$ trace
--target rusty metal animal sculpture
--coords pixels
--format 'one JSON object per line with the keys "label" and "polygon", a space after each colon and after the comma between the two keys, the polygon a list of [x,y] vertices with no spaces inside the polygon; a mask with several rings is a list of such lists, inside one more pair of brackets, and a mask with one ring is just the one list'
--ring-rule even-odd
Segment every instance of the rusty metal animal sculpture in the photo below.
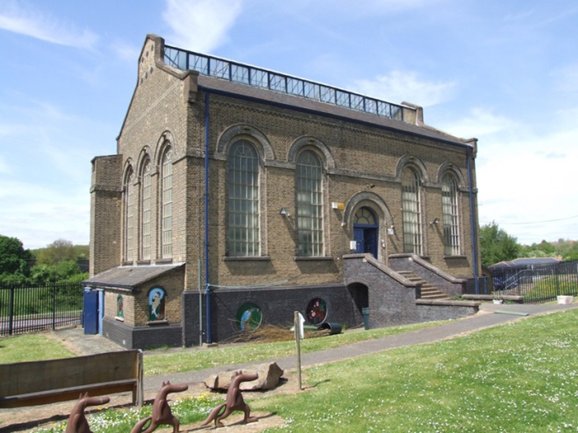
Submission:
{"label": "rusty metal animal sculpture", "polygon": [[[137,422],[131,431],[131,433],[150,433],[152,432],[161,425],[173,425],[173,433],[178,433],[180,424],[179,421],[172,413],[166,397],[169,393],[182,392],[188,389],[187,385],[172,384],[169,382],[163,383],[161,388],[155,397],[152,409],[152,415]],[[148,424],[150,425],[143,431],[143,428]]]}
{"label": "rusty metal animal sculpture", "polygon": [[225,418],[235,411],[243,411],[244,413],[243,423],[254,421],[254,418],[250,418],[250,409],[244,400],[240,388],[240,384],[243,382],[256,380],[259,376],[256,374],[242,373],[242,371],[237,371],[234,375],[233,379],[228,389],[225,402],[214,408],[202,425],[207,425],[212,421],[214,421],[215,427],[223,427],[221,420]]}
{"label": "rusty metal animal sculpture", "polygon": [[110,397],[89,397],[87,393],[80,395],[78,401],[73,408],[68,419],[65,433],[92,433],[84,413],[85,408],[89,406],[93,406],[105,404],[110,401]]}

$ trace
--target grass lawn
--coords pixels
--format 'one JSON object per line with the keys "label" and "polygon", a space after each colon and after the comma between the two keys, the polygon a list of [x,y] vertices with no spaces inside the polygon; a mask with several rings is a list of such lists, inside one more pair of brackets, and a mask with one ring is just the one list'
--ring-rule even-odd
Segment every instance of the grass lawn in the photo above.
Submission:
{"label": "grass lawn", "polygon": [[0,338],[0,363],[4,364],[20,362],[64,358],[73,356],[73,353],[68,350],[61,344],[43,334],[30,334]]}
{"label": "grass lawn", "polygon": [[[219,366],[283,358],[289,356],[294,356],[296,350],[294,340],[266,343],[255,342],[251,343],[227,344],[208,349],[204,348],[199,348],[176,350],[167,352],[158,350],[145,353],[144,367],[146,376],[167,373],[197,370]],[[318,351],[353,343],[426,328],[436,326],[443,322],[429,322],[424,323],[368,330],[367,331],[360,329],[347,331],[341,334],[317,338],[306,338],[300,346],[303,353]],[[293,335],[292,331],[287,331],[289,338]]]}
{"label": "grass lawn", "polygon": [[[304,370],[304,391],[291,394],[244,394],[252,410],[275,413],[287,421],[285,427],[265,430],[270,433],[330,432],[447,433],[537,433],[578,432],[578,308],[554,314],[532,317],[458,338],[429,344],[395,349],[346,361],[311,368]],[[139,416],[125,410],[107,410],[88,420],[95,433],[113,433],[126,431]],[[186,401],[178,415],[184,423],[202,419],[215,404],[214,398],[202,397]],[[233,351],[253,346],[248,344],[227,346]],[[62,427],[49,431],[62,433]],[[173,358],[167,357],[164,362],[170,363]],[[114,420],[122,420],[122,427]]]}
{"label": "grass lawn", "polygon": [[392,350],[380,354],[306,370],[305,383],[312,388],[295,395],[261,399],[251,404],[252,408],[274,412],[288,420],[288,426],[268,432],[378,432],[399,433],[502,432],[537,433],[578,431],[578,331],[578,309],[561,313],[535,317],[451,340],[425,345]]}

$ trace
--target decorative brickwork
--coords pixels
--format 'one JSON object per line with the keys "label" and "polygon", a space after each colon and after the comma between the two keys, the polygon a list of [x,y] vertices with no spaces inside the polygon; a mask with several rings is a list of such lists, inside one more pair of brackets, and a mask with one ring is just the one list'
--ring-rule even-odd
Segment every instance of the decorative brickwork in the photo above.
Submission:
{"label": "decorative brickwork", "polygon": [[[182,270],[126,288],[124,322],[115,320],[116,293],[112,285],[106,288],[106,326],[111,336],[116,323],[124,341],[129,330],[150,329],[141,335],[151,336],[157,327],[148,321],[147,293],[155,283],[167,291],[166,320],[168,326],[182,326],[182,345],[198,344],[199,334],[209,342],[227,338],[240,330],[235,323],[236,310],[247,301],[261,305],[264,321],[280,324],[290,322],[293,310],[303,311],[311,298],[322,297],[331,310],[331,320],[354,326],[362,322],[362,308],[369,308],[376,325],[420,320],[414,292],[395,289],[387,275],[390,255],[404,253],[402,199],[402,174],[405,167],[412,166],[419,179],[420,220],[411,222],[420,227],[422,255],[436,269],[460,278],[470,278],[479,272],[477,244],[471,233],[477,234],[475,167],[476,140],[464,141],[423,125],[423,109],[408,104],[402,105],[403,120],[379,116],[284,93],[168,66],[165,62],[163,39],[148,35],[139,60],[138,81],[118,138],[118,155],[94,158],[93,169],[91,240],[91,280],[98,281],[98,274],[115,267],[159,266],[184,263]],[[150,203],[150,256],[142,257],[142,205],[143,183],[137,175],[132,186],[136,192],[136,256],[127,255],[126,214],[122,182],[128,169],[139,175],[146,160],[151,160]],[[251,213],[234,198],[243,196],[246,178],[235,179],[233,194],[228,163],[230,150],[238,141],[248,144],[258,157],[258,189],[252,189]],[[297,200],[298,161],[303,152],[310,152],[321,163],[321,179],[316,181],[316,218],[303,215],[307,196]],[[450,170],[456,181],[457,222],[453,227],[456,256],[445,256],[442,198],[442,178]],[[361,249],[373,255],[379,266],[370,280],[355,278],[344,264],[344,256]],[[246,245],[243,236],[256,234],[257,254],[231,254],[229,236],[240,236],[235,245]],[[163,179],[162,155],[168,148],[172,153],[171,196],[167,199]],[[355,214],[362,207],[376,217],[373,225],[355,224]],[[168,223],[171,228],[171,255],[162,253],[162,236]],[[311,232],[317,236],[315,248],[301,248]],[[238,230],[230,230],[233,212]],[[318,224],[314,229],[297,224]],[[351,289],[365,285],[361,292]]]}

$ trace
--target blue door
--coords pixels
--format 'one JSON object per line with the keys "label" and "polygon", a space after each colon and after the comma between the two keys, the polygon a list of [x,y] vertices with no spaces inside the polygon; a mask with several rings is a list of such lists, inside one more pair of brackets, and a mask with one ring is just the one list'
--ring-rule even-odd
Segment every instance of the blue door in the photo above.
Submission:
{"label": "blue door", "polygon": [[373,211],[366,207],[361,207],[355,214],[355,221],[353,227],[353,235],[356,242],[356,253],[369,253],[378,258],[378,226],[377,219]]}
{"label": "blue door", "polygon": [[369,253],[377,258],[378,248],[378,231],[377,227],[365,227],[356,225],[354,228],[354,239],[356,242],[356,253]]}
{"label": "blue door", "polygon": [[99,331],[99,312],[98,306],[99,292],[92,290],[88,290],[84,292],[83,299],[83,320],[84,334],[97,334]]}

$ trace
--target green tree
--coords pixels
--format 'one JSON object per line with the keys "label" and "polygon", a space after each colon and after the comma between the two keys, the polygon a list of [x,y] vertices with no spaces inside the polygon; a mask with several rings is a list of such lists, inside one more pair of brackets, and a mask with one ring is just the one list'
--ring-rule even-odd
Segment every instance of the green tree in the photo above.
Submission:
{"label": "green tree", "polygon": [[520,250],[520,246],[517,242],[516,238],[509,235],[494,222],[480,227],[480,249],[482,266],[488,266],[499,262],[512,260],[518,257]]}
{"label": "green tree", "polygon": [[16,284],[25,282],[30,273],[31,266],[34,260],[33,256],[29,250],[23,248],[22,242],[17,238],[0,235],[0,282]]}
{"label": "green tree", "polygon": [[561,257],[562,255],[563,260],[567,260],[569,261],[574,260],[578,260],[578,242],[576,241],[566,241],[564,247],[560,252]]}
{"label": "green tree", "polygon": [[78,254],[77,250],[71,241],[59,239],[45,247],[34,251],[36,258],[38,264],[55,265],[62,261],[77,260],[79,254]]}

